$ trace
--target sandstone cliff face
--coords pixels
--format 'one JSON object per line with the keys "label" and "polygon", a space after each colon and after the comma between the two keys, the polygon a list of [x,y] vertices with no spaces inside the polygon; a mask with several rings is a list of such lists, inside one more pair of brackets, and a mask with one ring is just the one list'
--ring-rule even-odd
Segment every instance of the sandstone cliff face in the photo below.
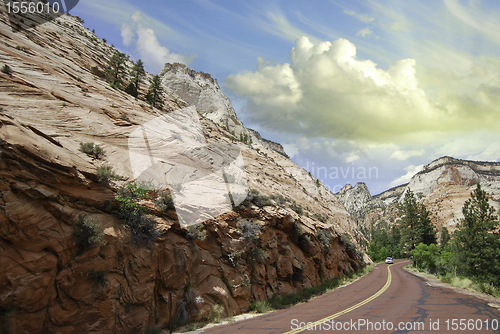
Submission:
{"label": "sandstone cliff face", "polygon": [[[12,69],[12,74],[0,73],[0,287],[0,320],[6,333],[138,333],[153,325],[164,327],[170,321],[168,295],[173,294],[174,317],[193,320],[206,317],[217,303],[223,307],[223,315],[233,315],[247,310],[251,302],[302,289],[359,268],[363,261],[361,255],[340,242],[340,235],[347,232],[355,243],[363,239],[354,222],[338,199],[302,169],[277,151],[263,145],[238,142],[230,132],[208,118],[200,118],[205,139],[209,144],[231,144],[240,150],[245,162],[248,187],[269,195],[281,195],[289,201],[260,207],[252,205],[240,210],[231,210],[203,223],[206,239],[194,237],[180,224],[174,211],[162,213],[155,209],[152,198],[140,203],[151,210],[147,216],[157,222],[160,235],[153,243],[140,246],[133,243],[130,232],[114,212],[119,207],[115,197],[119,188],[128,182],[135,181],[129,154],[128,139],[136,129],[167,112],[187,107],[189,103],[166,86],[164,111],[159,111],[119,90],[113,89],[101,77],[114,50],[81,25],[77,18],[66,16],[28,31],[11,28],[3,12],[0,16],[0,66],[7,65]],[[91,216],[102,225],[106,244],[81,252],[73,236],[74,227],[81,214]],[[104,160],[94,160],[78,150],[80,142],[94,142],[106,149]],[[98,166],[111,166],[122,179],[107,186],[98,180],[97,171]],[[237,226],[243,219],[260,227],[250,243]],[[18,17],[13,23],[25,28],[31,23]],[[329,231],[329,243],[319,236],[318,231]],[[139,86],[143,96],[147,85],[147,77]]]}

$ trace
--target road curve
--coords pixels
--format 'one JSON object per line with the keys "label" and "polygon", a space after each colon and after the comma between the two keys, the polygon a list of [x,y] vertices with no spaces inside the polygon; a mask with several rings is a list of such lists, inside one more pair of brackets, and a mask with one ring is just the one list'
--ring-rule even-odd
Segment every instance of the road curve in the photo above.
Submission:
{"label": "road curve", "polygon": [[211,328],[201,332],[209,334],[220,333],[257,333],[261,334],[272,333],[288,334],[313,331],[318,332],[329,332],[333,330],[344,333],[408,333],[416,331],[420,333],[500,333],[500,311],[477,298],[461,294],[448,289],[429,286],[424,280],[407,272],[403,268],[409,261],[398,261],[393,265],[379,264],[367,275],[353,283],[315,298],[305,303],[284,310],[280,310],[247,320]]}

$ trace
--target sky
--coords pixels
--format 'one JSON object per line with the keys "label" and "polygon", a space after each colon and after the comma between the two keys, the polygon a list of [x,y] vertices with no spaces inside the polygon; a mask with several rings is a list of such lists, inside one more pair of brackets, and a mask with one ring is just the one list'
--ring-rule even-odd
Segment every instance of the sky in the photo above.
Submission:
{"label": "sky", "polygon": [[281,143],[292,160],[316,176],[335,193],[348,183],[365,182],[373,195],[406,182],[425,165],[442,156],[485,161],[500,161],[500,2],[480,0],[362,1],[317,0],[253,1],[249,0],[117,1],[81,0],[71,13],[84,19],[87,27],[135,60],[142,59],[148,72],[158,74],[166,62],[180,62],[195,70],[209,73],[216,78],[245,126],[259,131],[263,137]]}

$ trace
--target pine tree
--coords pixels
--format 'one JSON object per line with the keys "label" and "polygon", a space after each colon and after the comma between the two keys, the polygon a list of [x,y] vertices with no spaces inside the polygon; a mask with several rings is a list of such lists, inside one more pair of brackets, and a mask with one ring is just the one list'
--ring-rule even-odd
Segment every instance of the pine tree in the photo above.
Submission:
{"label": "pine tree", "polygon": [[459,272],[464,275],[472,277],[484,282],[490,282],[500,287],[500,254],[499,223],[498,218],[495,214],[495,209],[489,205],[487,193],[481,189],[480,183],[471,194],[471,198],[466,201],[462,210],[464,217],[457,226],[457,229],[454,234],[454,241],[461,251],[456,255],[460,258],[459,265]]}
{"label": "pine tree", "polygon": [[150,105],[159,109],[163,108],[164,103],[161,97],[163,92],[163,88],[161,84],[161,80],[159,75],[157,75],[150,79],[150,86],[147,93],[146,98],[147,102],[151,104]]}
{"label": "pine tree", "polygon": [[440,248],[443,249],[447,246],[449,245],[450,237],[449,231],[448,231],[447,227],[443,227],[441,232],[440,241]]}
{"label": "pine tree", "polygon": [[421,243],[428,245],[436,243],[436,235],[427,210],[423,204],[419,204],[412,191],[409,188],[402,203],[398,205],[398,209],[401,216],[401,245],[402,251],[408,255],[415,247]]}
{"label": "pine tree", "polygon": [[139,93],[139,84],[142,79],[146,74],[143,63],[141,59],[139,59],[133,66],[130,72],[131,79],[128,85],[125,90],[127,93],[135,97],[138,97]]}
{"label": "pine tree", "polygon": [[116,51],[115,52],[110,59],[107,70],[106,71],[110,77],[110,84],[114,87],[118,88],[123,83],[122,78],[125,72],[125,62],[127,58],[125,54],[120,52]]}

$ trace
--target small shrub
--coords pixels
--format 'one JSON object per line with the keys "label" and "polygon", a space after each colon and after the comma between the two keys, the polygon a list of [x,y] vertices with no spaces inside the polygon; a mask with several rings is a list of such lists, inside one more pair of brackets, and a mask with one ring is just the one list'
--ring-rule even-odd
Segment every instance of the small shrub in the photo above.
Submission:
{"label": "small shrub", "polygon": [[299,243],[299,247],[305,251],[309,251],[314,245],[309,235],[303,235],[300,239]]}
{"label": "small shrub", "polygon": [[170,191],[166,190],[160,192],[158,197],[155,201],[155,207],[159,210],[163,212],[166,212],[174,208],[174,202],[171,194]]}
{"label": "small shrub", "polygon": [[132,237],[132,241],[137,244],[147,245],[156,240],[160,236],[160,232],[158,231],[156,221],[148,218],[144,214],[146,209],[139,205],[136,201],[143,199],[149,191],[151,191],[150,187],[144,184],[129,183],[118,190],[118,194],[115,198],[121,203],[118,212],[118,217],[125,220],[125,226],[131,231]]}
{"label": "small shrub", "polygon": [[259,247],[255,247],[257,248],[253,248],[250,253],[252,259],[258,263],[263,264],[264,264],[266,260],[269,256],[268,252]]}
{"label": "small shrub", "polygon": [[471,279],[458,277],[453,277],[451,280],[450,284],[453,286],[454,286],[466,289],[471,287],[473,283]]}
{"label": "small shrub", "polygon": [[97,171],[98,181],[108,186],[110,181],[113,180],[121,180],[120,176],[114,173],[111,166],[106,166],[102,165],[104,166],[99,166],[97,167]]}
{"label": "small shrub", "polygon": [[244,219],[241,220],[237,222],[237,227],[241,234],[242,234],[242,238],[247,241],[253,241],[257,239],[258,239],[258,234],[260,233],[261,227],[257,222]]}
{"label": "small shrub", "polygon": [[252,204],[262,208],[262,207],[271,205],[270,197],[265,195],[261,195],[259,191],[255,189],[251,189],[244,201],[239,205],[239,208],[248,207],[252,205]]}
{"label": "small shrub", "polygon": [[215,323],[219,323],[223,314],[225,310],[223,306],[219,304],[214,304],[212,308],[207,317],[207,320],[210,322]]}
{"label": "small shrub", "polygon": [[125,121],[129,121],[128,113],[124,113],[119,116],[120,119]]}
{"label": "small shrub", "polygon": [[244,252],[244,250],[239,250],[241,251],[234,251],[227,255],[233,267],[234,267],[238,264],[238,260]]}
{"label": "small shrub", "polygon": [[24,46],[19,46],[19,45],[15,47],[16,49],[24,52],[28,52],[28,48]]}
{"label": "small shrub", "polygon": [[327,216],[323,216],[315,213],[314,215],[313,213],[313,218],[314,218],[323,223],[326,223],[327,219]]}
{"label": "small shrub", "polygon": [[285,197],[280,194],[276,195],[271,195],[270,198],[271,199],[275,201],[277,205],[281,207],[285,207]]}
{"label": "small shrub", "polygon": [[105,245],[104,236],[105,236],[102,231],[101,224],[94,218],[90,217],[86,215],[80,215],[78,221],[75,225],[73,234],[75,240],[80,247],[82,251],[88,249],[95,247],[99,245]]}
{"label": "small shrub", "polygon": [[299,204],[297,205],[296,203],[292,203],[290,206],[290,208],[298,214],[301,215],[304,213],[302,206]]}
{"label": "small shrub", "polygon": [[251,304],[250,307],[250,311],[255,311],[258,313],[267,313],[271,308],[271,306],[269,302],[267,301],[258,301],[256,302]]}
{"label": "small shrub", "polygon": [[352,244],[351,238],[348,233],[343,233],[340,238],[340,242],[345,245],[348,252],[355,253],[357,249],[356,245],[353,242]]}
{"label": "small shrub", "polygon": [[98,145],[94,145],[94,143],[93,142],[89,142],[87,143],[80,143],[79,151],[80,151],[91,157],[95,160],[96,159],[102,159],[105,155],[105,151],[102,147]]}
{"label": "small shrub", "polygon": [[249,286],[250,284],[250,279],[247,274],[245,274],[242,276],[242,280],[241,287],[245,288]]}
{"label": "small shrub", "polygon": [[1,68],[1,72],[9,75],[12,73],[12,69],[6,64],[3,64],[5,65]]}
{"label": "small shrub", "polygon": [[296,222],[295,222],[293,230],[296,235],[299,236],[303,235],[305,232],[305,231],[303,227],[300,223]]}
{"label": "small shrub", "polygon": [[203,229],[203,225],[200,223],[197,224],[189,225],[187,234],[191,239],[196,240],[204,241],[205,240],[207,235],[207,231]]}
{"label": "small shrub", "polygon": [[322,245],[326,248],[330,248],[332,237],[329,231],[321,229],[320,229],[316,231],[316,236]]}
{"label": "small shrub", "polygon": [[135,244],[142,245],[148,245],[156,240],[160,235],[160,233],[157,228],[157,224],[154,220],[147,218],[144,214],[140,213],[136,213],[126,221],[126,226],[131,232],[132,236],[132,240]]}
{"label": "small shrub", "polygon": [[187,332],[191,331],[195,331],[198,327],[198,325],[196,324],[191,324],[187,326],[186,329]]}

